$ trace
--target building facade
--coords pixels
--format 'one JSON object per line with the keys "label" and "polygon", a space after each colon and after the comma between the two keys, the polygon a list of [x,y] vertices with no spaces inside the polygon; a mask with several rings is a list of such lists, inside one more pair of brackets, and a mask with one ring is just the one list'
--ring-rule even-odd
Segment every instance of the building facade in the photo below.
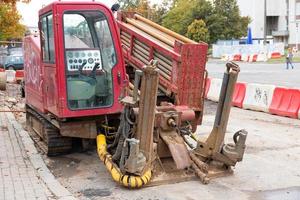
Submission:
{"label": "building facade", "polygon": [[250,25],[252,32],[252,37],[258,39],[264,39],[264,32],[266,29],[266,34],[268,39],[273,39],[274,42],[284,42],[288,46],[298,46],[298,49],[300,49],[300,0],[266,0],[266,28],[264,25],[264,15],[265,7],[264,0],[237,0],[242,16],[248,16],[252,19]]}

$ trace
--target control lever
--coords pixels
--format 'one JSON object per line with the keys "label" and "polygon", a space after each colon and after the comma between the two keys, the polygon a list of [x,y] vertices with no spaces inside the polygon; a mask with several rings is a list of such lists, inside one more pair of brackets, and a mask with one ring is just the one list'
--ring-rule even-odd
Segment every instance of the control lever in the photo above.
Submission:
{"label": "control lever", "polygon": [[87,61],[86,61],[84,62],[83,62],[81,66],[80,66],[78,70],[81,75],[82,75],[82,71],[83,67],[87,64]]}
{"label": "control lever", "polygon": [[89,76],[90,76],[90,77],[95,79],[96,77],[96,71],[98,67],[100,64],[99,62],[96,62],[92,70],[92,71]]}

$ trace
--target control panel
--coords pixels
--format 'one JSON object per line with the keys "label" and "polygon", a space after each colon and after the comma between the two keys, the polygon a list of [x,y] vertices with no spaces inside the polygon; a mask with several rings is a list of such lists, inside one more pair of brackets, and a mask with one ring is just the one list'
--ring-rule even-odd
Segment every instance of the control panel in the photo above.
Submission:
{"label": "control panel", "polygon": [[66,54],[67,64],[68,71],[78,71],[78,69],[84,64],[82,63],[86,63],[82,69],[83,70],[92,70],[96,63],[99,63],[99,65],[97,69],[101,70],[102,69],[102,65],[101,58],[100,50],[81,50],[73,49],[71,50],[66,50]]}

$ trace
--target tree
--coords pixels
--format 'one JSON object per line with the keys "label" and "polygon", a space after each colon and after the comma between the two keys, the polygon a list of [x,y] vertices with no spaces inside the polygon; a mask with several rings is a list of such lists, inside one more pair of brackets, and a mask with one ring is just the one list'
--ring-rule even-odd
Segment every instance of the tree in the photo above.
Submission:
{"label": "tree", "polygon": [[[207,0],[175,0],[174,4],[170,11],[167,13],[163,19],[162,24],[168,28],[180,34],[185,35],[192,38],[195,37],[195,33],[191,34],[192,33],[187,34],[188,32],[188,27],[197,20],[201,20],[205,23],[208,30],[209,39],[208,42],[213,43],[220,39],[230,39],[235,38],[237,39],[247,34],[247,28],[250,21],[250,17],[241,17],[239,9],[237,5],[236,0],[213,0],[215,1]],[[199,22],[198,22],[192,26],[199,26]]]}
{"label": "tree", "polygon": [[163,0],[163,1],[160,5],[156,4],[152,5],[149,3],[149,0],[118,0],[118,2],[120,5],[122,10],[136,12],[149,19],[155,22],[160,24],[162,20],[162,18],[166,13],[169,9],[170,5],[169,7],[170,2],[173,2],[173,0]]}
{"label": "tree", "polygon": [[210,15],[212,11],[212,6],[210,2],[206,0],[177,0],[174,4],[174,5],[171,9],[165,16],[163,19],[162,24],[166,27],[180,34],[185,35],[186,35],[188,26],[196,19],[200,20],[201,19],[205,21],[206,16]]}
{"label": "tree", "polygon": [[0,40],[19,39],[20,39],[24,36],[25,30],[26,30],[24,25],[20,24],[19,19],[20,21],[21,17],[18,12],[14,5],[11,3],[0,3]]}
{"label": "tree", "polygon": [[207,18],[207,24],[210,31],[211,38],[211,42],[215,42],[219,39],[226,39],[224,40],[233,39],[237,39],[243,36],[247,36],[247,28],[250,22],[251,21],[249,17],[241,17],[240,15],[240,11],[238,6],[236,0],[214,0],[214,6],[213,15]]}
{"label": "tree", "polygon": [[32,0],[0,0],[0,4],[2,5],[2,3],[8,3],[14,5],[18,2],[28,3]]}
{"label": "tree", "polygon": [[197,20],[197,19],[188,26],[188,30],[186,36],[195,41],[198,42],[202,41],[207,42],[209,41],[209,33],[205,23],[203,20]]}

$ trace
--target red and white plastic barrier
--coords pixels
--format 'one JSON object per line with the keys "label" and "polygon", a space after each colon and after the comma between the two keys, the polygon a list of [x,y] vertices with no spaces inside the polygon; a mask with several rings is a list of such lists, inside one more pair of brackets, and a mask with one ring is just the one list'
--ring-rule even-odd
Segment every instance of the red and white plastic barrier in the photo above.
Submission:
{"label": "red and white plastic barrier", "polygon": [[[273,85],[261,84],[249,84],[240,82],[235,84],[235,88],[232,99],[232,105],[240,108],[258,111],[261,111],[276,115],[283,116],[300,119],[300,89],[293,89],[282,87],[277,87]],[[214,101],[218,101],[222,83],[222,79],[213,79],[207,79],[207,87],[206,89],[207,99]]]}
{"label": "red and white plastic barrier", "polygon": [[6,74],[6,82],[10,83],[21,82],[19,81],[23,80],[24,76],[24,70],[3,70],[2,72]]}
{"label": "red and white plastic barrier", "polygon": [[232,99],[232,105],[237,107],[242,108],[243,106],[243,102],[245,97],[246,89],[246,83],[236,83]]}
{"label": "red and white plastic barrier", "polygon": [[211,81],[211,79],[209,78],[206,79],[205,92],[205,98],[207,98],[208,92],[210,87]]}
{"label": "red and white plastic barrier", "polygon": [[246,93],[245,98],[243,104],[243,108],[246,109],[254,110],[259,111],[268,112],[269,108],[270,105],[272,100],[273,94],[275,87],[274,85],[273,85],[253,84],[248,84],[246,88]]}
{"label": "red and white plastic barrier", "polygon": [[221,56],[221,60],[226,61],[236,61],[253,62],[266,62],[268,59],[272,58],[272,59],[276,58],[280,58],[282,56],[280,52],[271,52],[269,53],[258,53],[252,54],[225,54]]}
{"label": "red and white plastic barrier", "polygon": [[270,104],[269,111],[272,115],[273,114],[290,117],[293,118],[298,118],[298,114],[300,105],[300,90],[296,89],[291,89],[280,87],[276,88],[275,89],[271,105]]}
{"label": "red and white plastic barrier", "polygon": [[14,70],[5,70],[6,76],[6,82],[11,83],[17,82],[16,81],[16,79],[15,74],[16,76],[16,71]]}
{"label": "red and white plastic barrier", "polygon": [[207,96],[208,99],[216,102],[220,100],[219,99],[222,83],[222,79],[212,78],[210,82],[210,86],[208,91]]}

